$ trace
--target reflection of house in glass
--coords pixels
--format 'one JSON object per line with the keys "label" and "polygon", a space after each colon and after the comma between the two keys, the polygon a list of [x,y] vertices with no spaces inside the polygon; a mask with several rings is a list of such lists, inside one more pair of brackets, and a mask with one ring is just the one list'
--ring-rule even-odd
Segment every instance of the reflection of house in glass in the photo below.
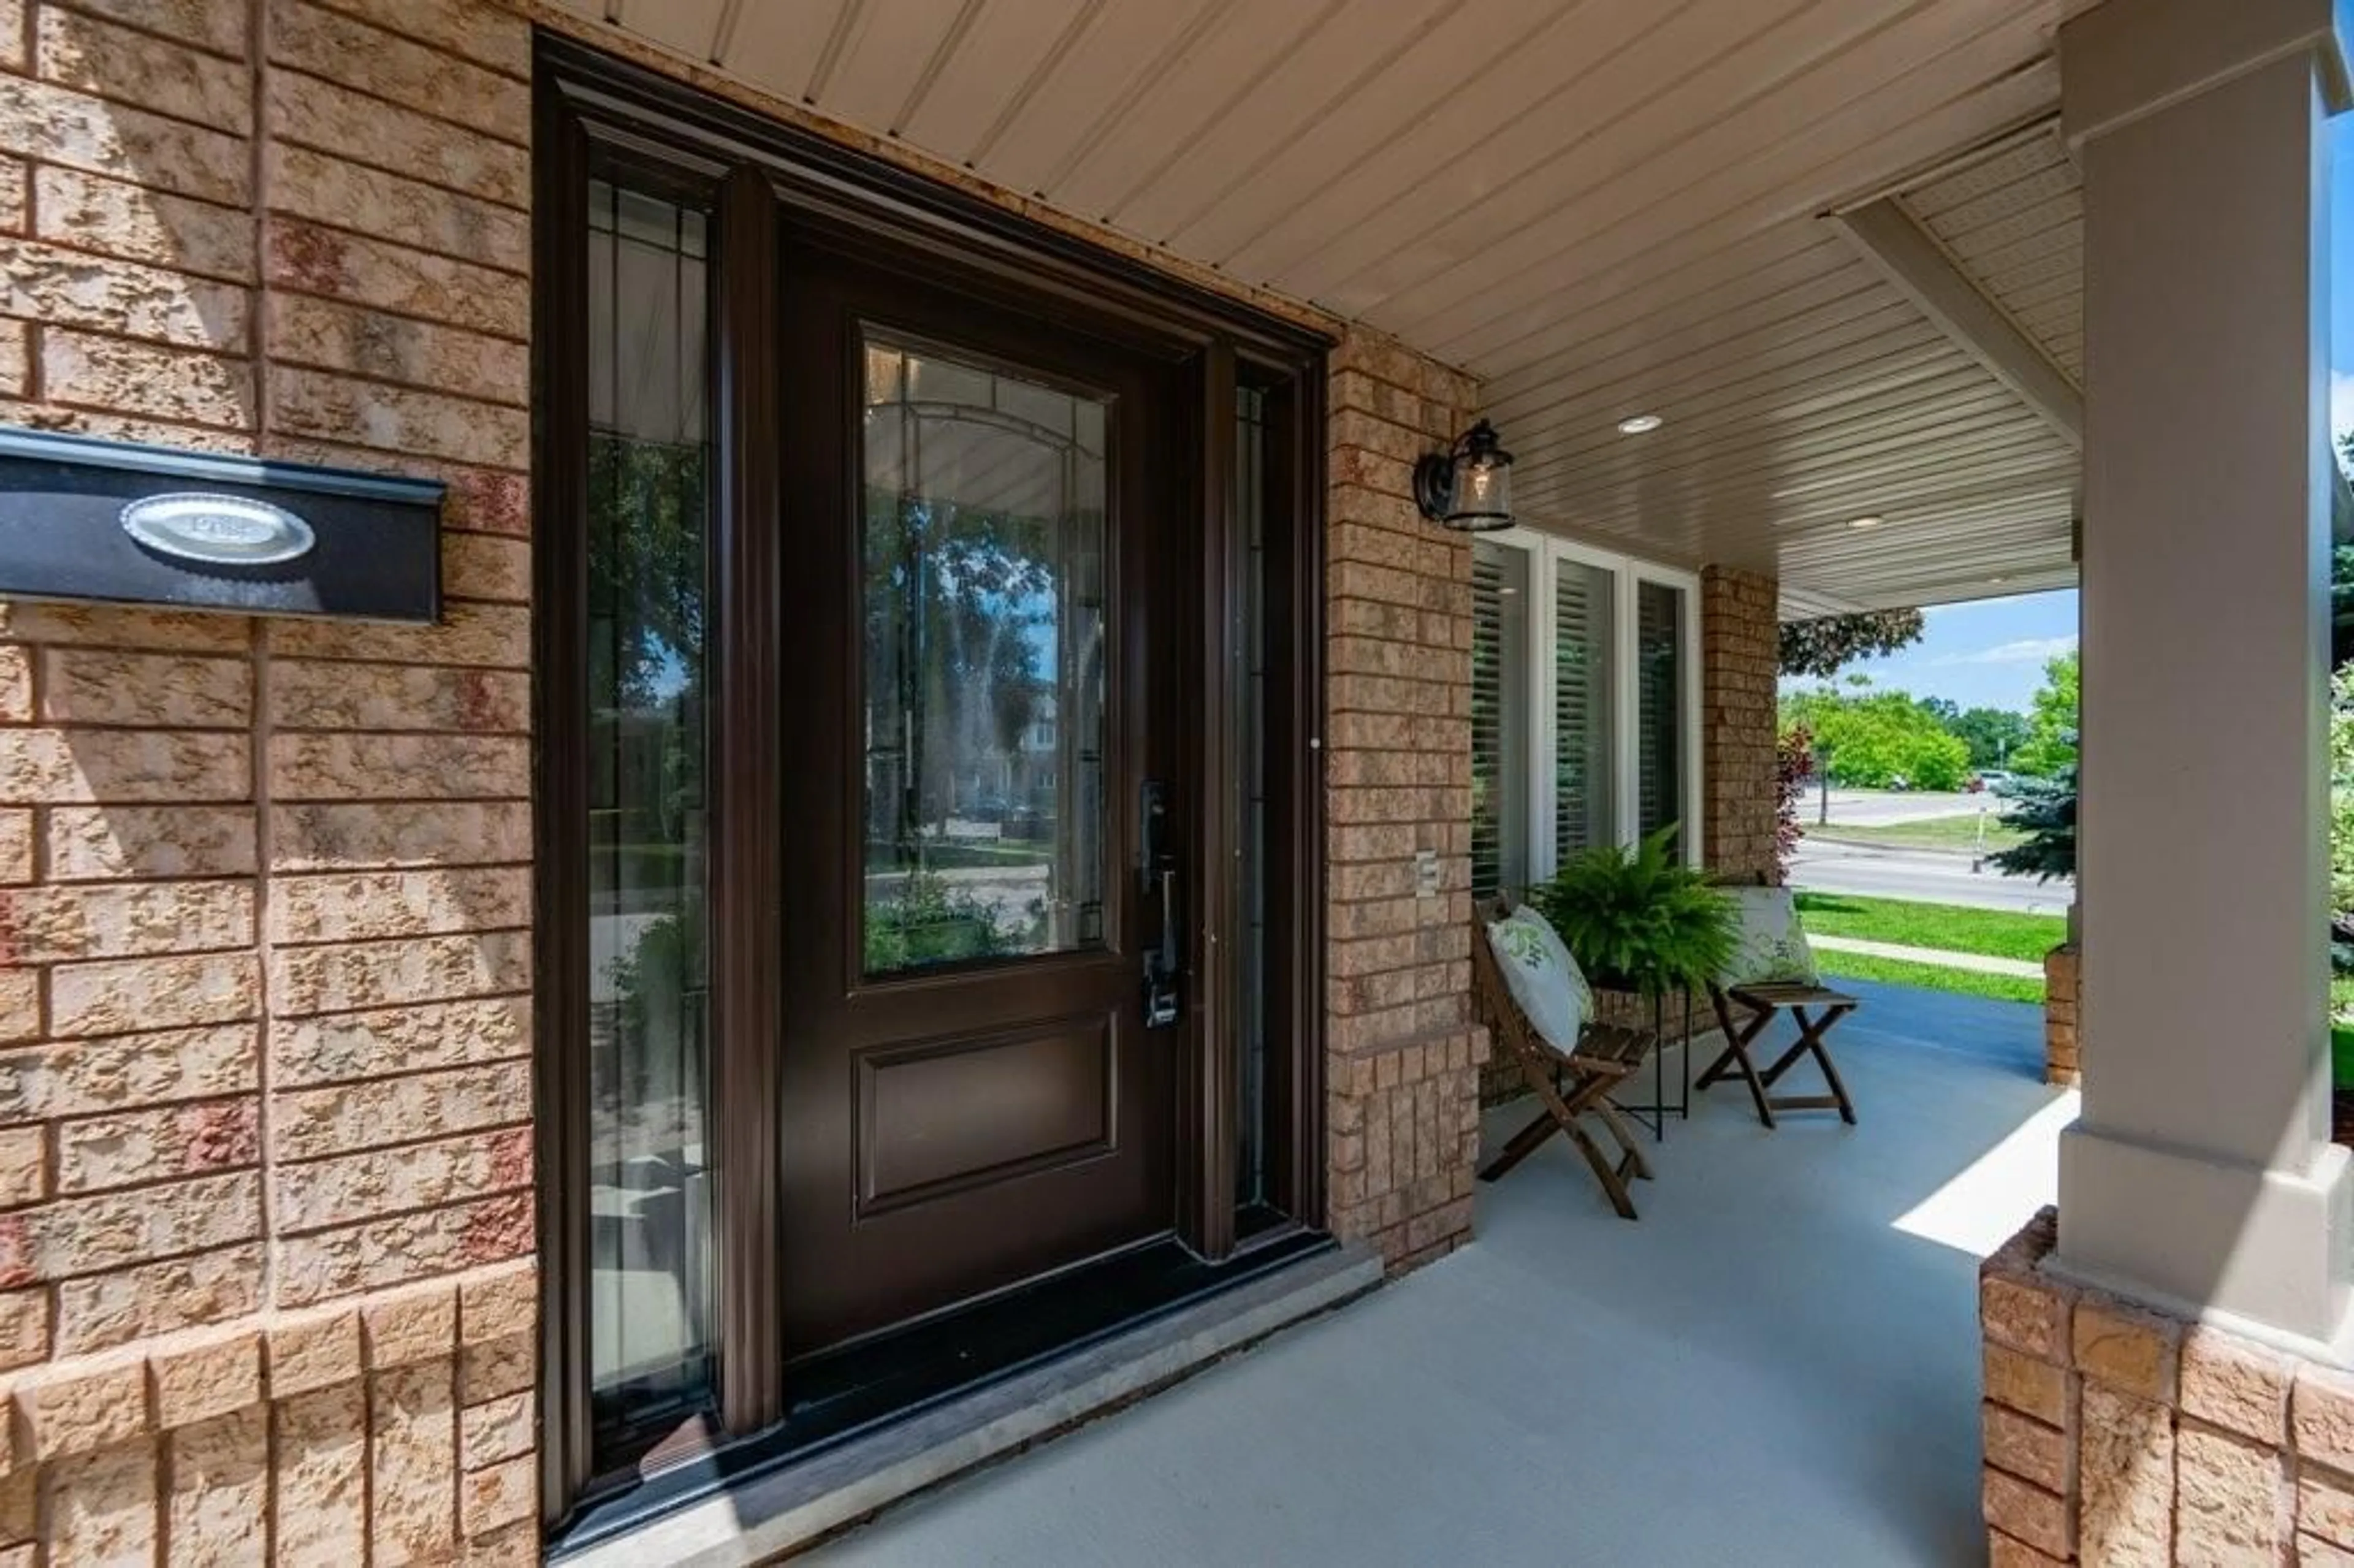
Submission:
{"label": "reflection of house in glass", "polygon": [[1066,949],[1100,941],[1106,402],[869,336],[866,348],[864,705],[868,967],[876,971],[972,957]]}

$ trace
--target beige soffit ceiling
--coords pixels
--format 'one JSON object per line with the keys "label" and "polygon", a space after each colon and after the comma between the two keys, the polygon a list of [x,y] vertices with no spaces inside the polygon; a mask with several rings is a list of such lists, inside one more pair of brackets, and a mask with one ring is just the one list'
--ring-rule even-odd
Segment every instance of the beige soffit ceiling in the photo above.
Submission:
{"label": "beige soffit ceiling", "polygon": [[[1795,609],[1913,603],[2073,582],[2068,525],[2078,466],[2073,447],[1876,271],[1821,215],[1865,196],[1903,191],[1916,217],[1960,252],[1992,238],[1971,227],[1974,197],[1942,190],[1965,159],[2055,112],[2057,0],[560,0],[571,12],[1194,262],[1385,331],[1478,375],[1510,444],[1524,520],[1689,560],[1723,559],[1780,571]],[[2068,329],[2057,295],[2031,295],[2020,307],[2040,344]],[[1980,177],[2050,183],[2052,171],[2023,159]],[[1621,437],[1616,421],[1641,411],[1668,420],[1649,437]]]}

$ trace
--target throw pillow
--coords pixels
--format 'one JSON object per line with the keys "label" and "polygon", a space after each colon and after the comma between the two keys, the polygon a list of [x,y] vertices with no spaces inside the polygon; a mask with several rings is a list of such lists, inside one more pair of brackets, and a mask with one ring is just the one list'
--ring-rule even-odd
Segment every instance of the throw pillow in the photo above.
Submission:
{"label": "throw pillow", "polygon": [[1590,987],[1560,937],[1542,915],[1527,906],[1520,906],[1503,919],[1489,923],[1489,938],[1509,991],[1541,1036],[1564,1054],[1574,1052],[1585,1023],[1592,1018],[1594,1010]]}
{"label": "throw pillow", "polygon": [[1734,952],[1717,981],[1723,987],[1773,983],[1819,984],[1820,973],[1797,916],[1793,894],[1787,887],[1745,887],[1726,890],[1726,896],[1735,904],[1739,924]]}

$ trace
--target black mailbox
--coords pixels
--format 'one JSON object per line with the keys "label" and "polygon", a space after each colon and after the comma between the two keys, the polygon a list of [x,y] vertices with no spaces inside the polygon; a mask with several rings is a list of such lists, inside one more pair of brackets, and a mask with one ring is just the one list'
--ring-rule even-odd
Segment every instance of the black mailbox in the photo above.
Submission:
{"label": "black mailbox", "polygon": [[0,597],[426,623],[439,619],[440,482],[324,467],[201,453],[19,429],[0,429]]}

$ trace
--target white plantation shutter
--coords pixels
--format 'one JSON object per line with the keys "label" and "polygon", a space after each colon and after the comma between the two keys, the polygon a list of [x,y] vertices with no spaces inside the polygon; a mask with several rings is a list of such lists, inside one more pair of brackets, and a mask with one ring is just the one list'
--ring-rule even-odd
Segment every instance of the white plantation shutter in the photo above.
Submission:
{"label": "white plantation shutter", "polygon": [[1473,895],[1483,900],[1526,883],[1527,674],[1526,588],[1529,574],[1528,552],[1478,539],[1473,547],[1472,819],[1471,865]]}
{"label": "white plantation shutter", "polygon": [[1557,562],[1553,599],[1554,845],[1557,859],[1564,860],[1581,850],[1616,841],[1612,733],[1614,577],[1610,570],[1564,557]]}
{"label": "white plantation shutter", "polygon": [[1637,732],[1638,831],[1646,835],[1684,818],[1688,761],[1684,741],[1684,592],[1670,585],[1643,580],[1638,584],[1637,643],[1638,705]]}

